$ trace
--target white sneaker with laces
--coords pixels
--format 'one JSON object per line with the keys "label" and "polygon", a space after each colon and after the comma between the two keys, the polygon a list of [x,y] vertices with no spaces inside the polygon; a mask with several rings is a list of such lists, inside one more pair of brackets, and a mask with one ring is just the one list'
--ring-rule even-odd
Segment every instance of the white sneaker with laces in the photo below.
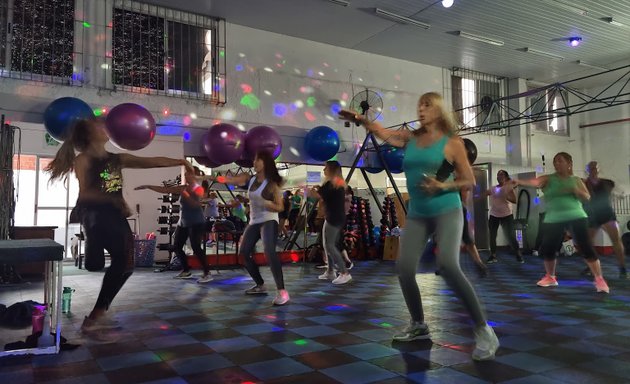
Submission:
{"label": "white sneaker with laces", "polygon": [[333,271],[327,271],[322,274],[318,276],[318,279],[323,280],[334,280],[337,276],[335,272]]}
{"label": "white sneaker with laces", "polygon": [[197,280],[197,283],[200,284],[204,284],[209,282],[213,280],[212,276],[208,275],[204,275]]}
{"label": "white sneaker with laces", "polygon": [[475,360],[491,360],[495,358],[495,354],[500,345],[499,341],[494,331],[487,323],[485,326],[475,328],[474,333],[476,345],[471,357]]}
{"label": "white sneaker with laces", "polygon": [[430,339],[430,334],[428,326],[424,323],[421,322],[411,321],[409,325],[400,332],[392,336],[393,340],[398,341],[411,341],[419,339]]}
{"label": "white sneaker with laces", "polygon": [[341,285],[349,283],[351,280],[352,282],[352,277],[349,272],[345,274],[340,274],[331,282],[336,285]]}
{"label": "white sneaker with laces", "polygon": [[289,302],[290,298],[288,293],[286,289],[283,289],[279,290],[276,297],[273,301],[273,305],[275,305],[279,306],[284,305]]}

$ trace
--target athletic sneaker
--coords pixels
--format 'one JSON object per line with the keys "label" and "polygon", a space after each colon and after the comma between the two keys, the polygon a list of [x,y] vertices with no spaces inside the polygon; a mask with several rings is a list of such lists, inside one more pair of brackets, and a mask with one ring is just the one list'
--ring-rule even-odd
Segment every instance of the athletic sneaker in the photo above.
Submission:
{"label": "athletic sneaker", "polygon": [[190,271],[183,271],[178,274],[179,275],[174,276],[174,278],[179,279],[189,279],[193,278],[193,277]]}
{"label": "athletic sneaker", "polygon": [[627,267],[620,267],[619,270],[619,278],[622,279],[628,279],[628,274],[626,268]]}
{"label": "athletic sneaker", "polygon": [[328,269],[328,265],[326,264],[321,264],[323,265],[318,265],[314,268],[321,269]]}
{"label": "athletic sneaker", "polygon": [[336,274],[334,271],[327,271],[322,274],[318,276],[318,279],[323,280],[332,280],[336,279],[337,275]]}
{"label": "athletic sneaker", "polygon": [[256,285],[250,288],[245,291],[245,294],[250,295],[254,295],[265,294],[267,293],[266,289],[264,285]]}
{"label": "athletic sneaker", "polygon": [[493,360],[496,352],[499,347],[499,341],[493,329],[486,324],[485,326],[474,328],[474,333],[476,345],[471,357],[475,360]]}
{"label": "athletic sneaker", "polygon": [[542,278],[542,279],[537,282],[537,285],[542,287],[557,286],[559,285],[555,276],[551,276],[547,274]]}
{"label": "athletic sneaker", "polygon": [[284,305],[289,302],[290,298],[288,292],[284,289],[280,289],[282,290],[278,290],[277,294],[274,300],[273,301],[273,305],[279,306]]}
{"label": "athletic sneaker", "polygon": [[594,282],[597,292],[608,293],[609,293],[609,288],[605,279],[601,276],[595,278]]}
{"label": "athletic sneaker", "polygon": [[539,256],[539,252],[537,250],[533,250],[532,252],[532,256],[538,257]]}
{"label": "athletic sneaker", "polygon": [[524,260],[521,254],[517,254],[516,257],[516,261],[519,263],[524,263]]}
{"label": "athletic sneaker", "polygon": [[349,261],[345,261],[345,265],[347,270],[351,270],[354,266],[353,262],[348,260]]}
{"label": "athletic sneaker", "polygon": [[209,282],[213,280],[212,276],[208,274],[203,276],[197,280],[197,283],[202,284],[208,283]]}
{"label": "athletic sneaker", "polygon": [[495,255],[491,255],[487,260],[486,263],[487,264],[497,263],[498,261],[497,257]]}
{"label": "athletic sneaker", "polygon": [[393,340],[398,341],[410,341],[420,339],[430,339],[430,334],[428,326],[424,323],[412,321],[411,320],[410,324],[399,333],[393,335]]}
{"label": "athletic sneaker", "polygon": [[336,285],[341,285],[349,283],[351,280],[352,282],[352,277],[349,272],[345,274],[340,274],[331,282]]}

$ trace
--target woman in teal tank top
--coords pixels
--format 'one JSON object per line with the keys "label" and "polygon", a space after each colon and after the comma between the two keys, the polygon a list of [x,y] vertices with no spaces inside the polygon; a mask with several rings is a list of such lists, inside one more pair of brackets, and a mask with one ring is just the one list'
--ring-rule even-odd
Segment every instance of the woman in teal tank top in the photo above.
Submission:
{"label": "woman in teal tank top", "polygon": [[[389,131],[377,122],[372,122],[353,111],[340,111],[340,118],[362,124],[372,134],[393,146],[406,149],[403,164],[410,201],[397,266],[401,289],[411,317],[410,325],[392,338],[398,341],[408,341],[429,338],[429,330],[425,323],[420,293],[416,280],[416,272],[422,249],[431,233],[435,233],[439,251],[437,260],[441,275],[461,299],[475,323],[474,330],[476,345],[472,355],[475,360],[492,360],[500,344],[494,332],[487,322],[487,317],[472,286],[463,273],[459,264],[459,251],[463,227],[462,205],[459,194],[460,189],[470,188],[476,184],[463,142],[454,132],[455,123],[444,109],[442,96],[436,93],[428,93],[421,96],[418,103],[418,113],[421,127],[413,132],[406,130]],[[455,169],[457,180],[451,175],[437,178],[438,172],[447,168]]]}
{"label": "woman in teal tank top", "polygon": [[546,275],[536,284],[542,287],[557,286],[558,284],[555,274],[556,268],[556,253],[560,246],[566,230],[572,230],[573,240],[577,245],[594,277],[594,282],[597,292],[609,293],[609,288],[603,277],[600,263],[589,236],[587,215],[582,205],[582,201],[587,201],[591,198],[588,190],[580,177],[574,176],[572,171],[573,163],[571,155],[565,152],[560,152],[554,156],[553,162],[556,172],[549,175],[544,175],[532,180],[515,181],[515,184],[540,188],[544,193],[546,211],[541,230],[543,234],[540,252],[544,258],[544,263]]}

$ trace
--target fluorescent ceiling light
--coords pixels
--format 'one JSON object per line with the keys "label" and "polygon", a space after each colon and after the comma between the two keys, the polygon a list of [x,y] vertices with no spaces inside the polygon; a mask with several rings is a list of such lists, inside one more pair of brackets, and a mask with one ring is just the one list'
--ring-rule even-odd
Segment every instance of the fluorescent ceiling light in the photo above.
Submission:
{"label": "fluorescent ceiling light", "polygon": [[564,57],[554,54],[526,47],[524,50],[525,52],[533,54],[540,56],[551,58],[556,60],[563,61]]}
{"label": "fluorescent ceiling light", "polygon": [[610,69],[604,67],[587,63],[581,60],[577,60],[576,63],[577,64],[581,66],[587,67],[600,70],[607,71]]}
{"label": "fluorescent ceiling light", "polygon": [[502,41],[486,37],[468,33],[463,31],[457,31],[457,35],[461,37],[485,43],[497,46],[503,46],[504,42]]}
{"label": "fluorescent ceiling light", "polygon": [[587,9],[581,8],[578,7],[574,5],[567,1],[568,2],[557,0],[542,0],[545,2],[552,5],[570,12],[583,16],[587,16],[589,11]]}
{"label": "fluorescent ceiling light", "polygon": [[619,22],[614,20],[613,17],[603,17],[602,20],[605,21],[610,24],[616,26],[622,27],[625,25]]}
{"label": "fluorescent ceiling light", "polygon": [[342,6],[346,7],[350,5],[349,1],[341,0],[328,0],[329,2]]}
{"label": "fluorescent ceiling light", "polygon": [[409,24],[425,29],[429,29],[431,25],[406,17],[402,16],[383,10],[379,8],[375,8],[375,13],[380,16],[404,24]]}

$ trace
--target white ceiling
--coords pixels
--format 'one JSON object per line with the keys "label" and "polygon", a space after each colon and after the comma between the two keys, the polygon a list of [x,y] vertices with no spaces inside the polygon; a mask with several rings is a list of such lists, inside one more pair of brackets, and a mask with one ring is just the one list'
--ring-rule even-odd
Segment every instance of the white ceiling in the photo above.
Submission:
{"label": "white ceiling", "polygon": [[[146,0],[151,3],[202,14],[225,18],[227,22],[286,35],[377,54],[446,68],[459,67],[507,77],[517,77],[545,82],[563,81],[599,72],[576,64],[578,60],[604,67],[613,68],[630,63],[630,0],[456,0],[451,8],[445,9],[437,0],[351,0],[348,7],[339,6],[327,0]],[[404,25],[378,16],[373,12],[376,7],[429,24],[431,28],[427,30],[411,25]],[[459,37],[452,33],[459,30],[503,41],[504,46],[495,46]],[[527,47],[565,57],[562,62],[522,51]],[[580,36],[583,40],[579,47],[573,48],[565,41],[557,41],[570,36]],[[611,17],[624,25],[616,26],[601,20],[605,17]]]}

